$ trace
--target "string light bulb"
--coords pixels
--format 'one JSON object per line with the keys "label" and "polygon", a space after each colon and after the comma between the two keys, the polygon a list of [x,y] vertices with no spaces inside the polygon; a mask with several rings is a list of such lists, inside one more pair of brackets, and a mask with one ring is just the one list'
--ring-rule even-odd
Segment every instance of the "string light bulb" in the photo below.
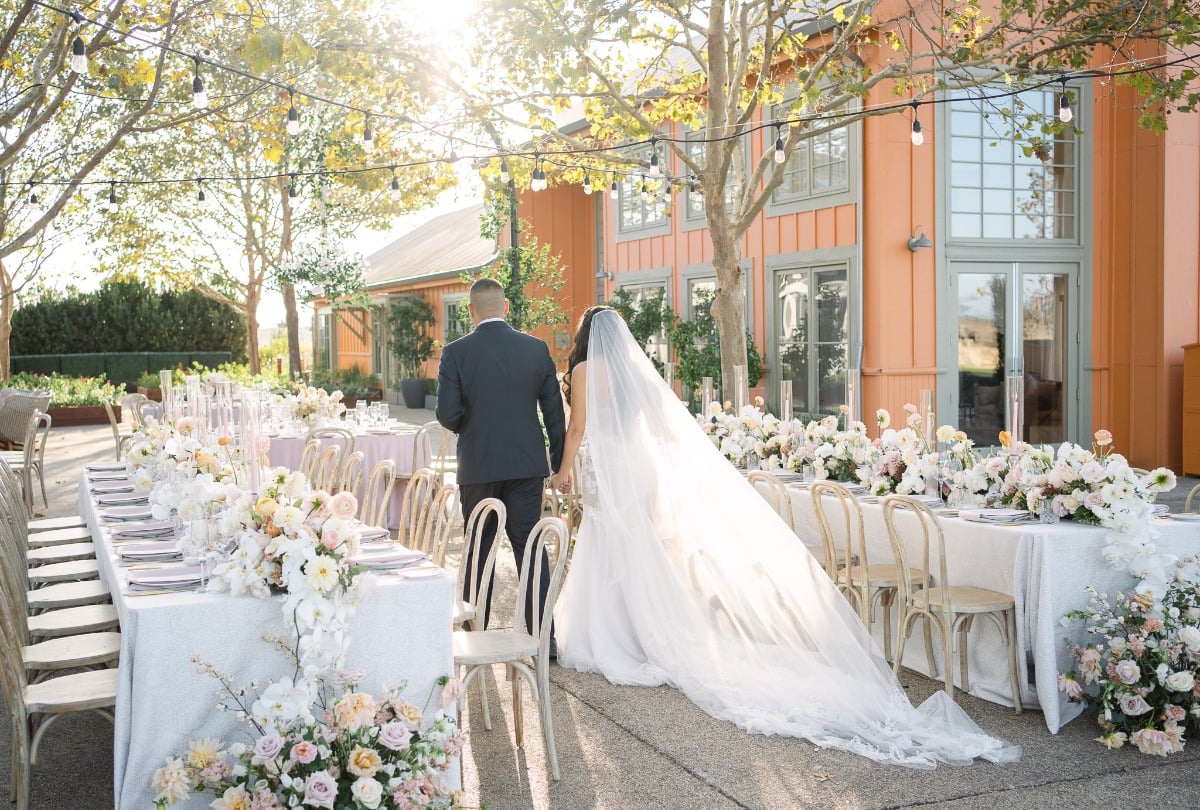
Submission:
{"label": "string light bulb", "polygon": [[[77,34],[74,39],[72,45],[72,56],[69,65],[71,71],[77,74],[82,74],[88,72],[88,61],[85,43],[81,37]],[[79,11],[73,11],[71,16],[75,24],[81,26],[86,20]]]}
{"label": "string light bulb", "polygon": [[500,173],[499,177],[501,182],[505,184],[509,183],[511,180],[511,176],[508,165],[506,160],[502,159],[500,166]]}
{"label": "string light bulb", "polygon": [[540,192],[548,187],[545,173],[539,164],[534,170],[532,175],[530,187],[533,192]]}
{"label": "string light bulb", "polygon": [[657,146],[657,138],[652,138],[650,142],[652,152],[649,165],[649,176],[655,178],[661,176],[661,170]]}
{"label": "string light bulb", "polygon": [[364,120],[363,139],[362,144],[363,148],[366,153],[372,153],[375,148],[375,144],[370,124],[370,117],[368,113]]}
{"label": "string light bulb", "polygon": [[118,211],[118,200],[116,194],[116,181],[110,181],[110,193],[107,202],[107,208],[110,213]]}
{"label": "string light bulb", "polygon": [[782,135],[782,124],[776,123],[776,132],[777,136],[774,149],[774,160],[776,164],[781,164],[786,161],[786,157]]}
{"label": "string light bulb", "polygon": [[401,190],[397,175],[396,174],[396,166],[391,167],[391,175],[392,173],[390,188],[394,194],[399,195]]}
{"label": "string light bulb", "polygon": [[591,183],[590,174],[586,169],[583,182],[583,191],[585,195],[591,195],[593,192],[593,188]]}
{"label": "string light bulb", "polygon": [[618,186],[616,178],[616,174],[615,171],[612,175],[609,191],[610,198],[614,200],[618,199],[619,194],[618,190]]}
{"label": "string light bulb", "polygon": [[642,176],[640,186],[640,196],[643,201],[648,201],[650,196],[649,189],[646,180],[645,176]]}
{"label": "string light bulb", "polygon": [[289,107],[286,120],[286,131],[288,135],[294,136],[299,134],[300,130],[300,123],[298,113],[294,105],[294,91],[289,87]]}
{"label": "string light bulb", "polygon": [[29,188],[28,201],[29,205],[34,206],[38,205],[38,198],[36,194],[34,181],[30,180],[26,182]]}
{"label": "string light bulb", "polygon": [[209,98],[202,79],[200,75],[200,61],[197,57],[195,61],[195,72],[192,85],[192,106],[196,109],[202,110],[208,107],[209,103]]}
{"label": "string light bulb", "polygon": [[918,116],[919,102],[912,102],[913,114],[913,119],[911,129],[911,141],[913,146],[921,146],[924,142],[924,136],[921,124]]}
{"label": "string light bulb", "polygon": [[1063,123],[1071,123],[1074,117],[1067,88],[1066,80],[1062,79],[1062,90],[1059,101],[1058,118]]}
{"label": "string light bulb", "polygon": [[197,203],[203,204],[207,202],[206,194],[203,185],[204,181],[204,177],[197,177],[196,179],[197,189]]}
{"label": "string light bulb", "polygon": [[297,175],[293,174],[290,177],[288,188],[288,195],[289,199],[296,199],[298,196],[297,179]]}

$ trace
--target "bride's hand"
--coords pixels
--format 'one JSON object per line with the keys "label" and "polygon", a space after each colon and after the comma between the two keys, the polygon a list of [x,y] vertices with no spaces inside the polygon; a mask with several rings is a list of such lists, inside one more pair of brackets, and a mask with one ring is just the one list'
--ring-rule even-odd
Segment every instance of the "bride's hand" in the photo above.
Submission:
{"label": "bride's hand", "polygon": [[572,483],[570,474],[566,474],[561,472],[557,472],[551,477],[550,486],[559,492],[566,493],[570,491]]}

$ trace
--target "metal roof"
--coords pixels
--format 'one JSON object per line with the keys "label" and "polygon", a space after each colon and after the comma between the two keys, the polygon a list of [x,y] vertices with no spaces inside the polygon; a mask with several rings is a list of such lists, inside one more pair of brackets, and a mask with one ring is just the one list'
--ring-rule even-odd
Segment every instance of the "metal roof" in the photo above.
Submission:
{"label": "metal roof", "polygon": [[480,235],[480,218],[485,206],[479,203],[465,208],[440,215],[380,249],[366,259],[370,267],[364,280],[369,289],[478,268],[490,262],[498,253],[495,241],[483,239]]}

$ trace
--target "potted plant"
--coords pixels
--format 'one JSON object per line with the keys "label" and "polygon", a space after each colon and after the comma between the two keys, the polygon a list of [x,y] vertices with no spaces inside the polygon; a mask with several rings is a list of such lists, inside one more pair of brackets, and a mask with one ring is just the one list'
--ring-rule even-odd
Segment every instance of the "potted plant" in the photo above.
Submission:
{"label": "potted plant", "polygon": [[420,377],[421,367],[433,353],[435,343],[431,333],[436,321],[433,308],[424,298],[417,296],[408,296],[392,304],[388,319],[391,335],[390,346],[398,364],[400,377],[398,385],[405,407],[417,409],[425,407],[426,381]]}
{"label": "potted plant", "polygon": [[157,373],[145,372],[138,379],[136,388],[137,393],[141,394],[154,401],[161,401],[162,394],[161,387],[161,382]]}

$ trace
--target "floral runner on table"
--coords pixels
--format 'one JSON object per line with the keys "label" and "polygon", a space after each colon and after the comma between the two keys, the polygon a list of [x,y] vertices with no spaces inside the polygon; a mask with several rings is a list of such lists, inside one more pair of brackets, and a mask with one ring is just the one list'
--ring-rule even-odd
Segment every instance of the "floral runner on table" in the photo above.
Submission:
{"label": "floral runner on table", "polygon": [[1071,700],[1087,700],[1100,706],[1101,743],[1115,749],[1130,741],[1142,752],[1162,756],[1183,750],[1185,729],[1200,731],[1200,563],[1195,556],[1181,560],[1156,548],[1154,497],[1176,487],[1175,473],[1162,467],[1140,475],[1123,456],[1112,451],[1113,436],[1106,430],[1096,431],[1091,449],[1067,442],[1056,447],[1030,445],[999,434],[1000,450],[984,455],[962,432],[947,424],[934,429],[931,417],[906,404],[904,426],[893,429],[888,411],[876,411],[877,435],[872,439],[865,424],[856,421],[843,428],[843,420],[833,415],[814,421],[784,420],[763,412],[761,399],[737,413],[716,403],[697,420],[724,456],[739,467],[802,473],[804,478],[865,485],[872,496],[937,494],[950,507],[1005,508],[1025,512],[1047,522],[1063,519],[1108,529],[1103,555],[1107,566],[1130,573],[1130,589],[1114,597],[1089,590],[1090,609],[1070,612],[1063,622],[1086,621],[1086,632],[1099,641],[1070,647],[1078,670],[1058,676],[1060,688]]}
{"label": "floral runner on table", "polygon": [[445,675],[424,709],[402,700],[398,688],[374,697],[355,688],[367,673],[344,670],[356,602],[373,578],[354,561],[362,536],[353,494],[315,491],[300,472],[257,469],[267,445],[250,434],[241,442],[203,430],[202,421],[180,416],[172,425],[150,423],[137,434],[128,454],[137,486],[148,490],[154,518],[187,522],[178,544],[184,556],[212,569],[207,590],[277,600],[295,638],[271,640],[294,664],[294,676],[265,684],[236,684],[205,661],[196,663],[221,683],[225,696],[217,709],[236,712],[252,726],[255,742],[251,746],[212,739],[195,740],[181,757],[169,757],[152,780],[159,808],[184,800],[193,792],[215,793],[217,810],[297,807],[380,808],[449,807],[452,799],[441,777],[461,751],[465,739],[454,721],[459,682]]}

